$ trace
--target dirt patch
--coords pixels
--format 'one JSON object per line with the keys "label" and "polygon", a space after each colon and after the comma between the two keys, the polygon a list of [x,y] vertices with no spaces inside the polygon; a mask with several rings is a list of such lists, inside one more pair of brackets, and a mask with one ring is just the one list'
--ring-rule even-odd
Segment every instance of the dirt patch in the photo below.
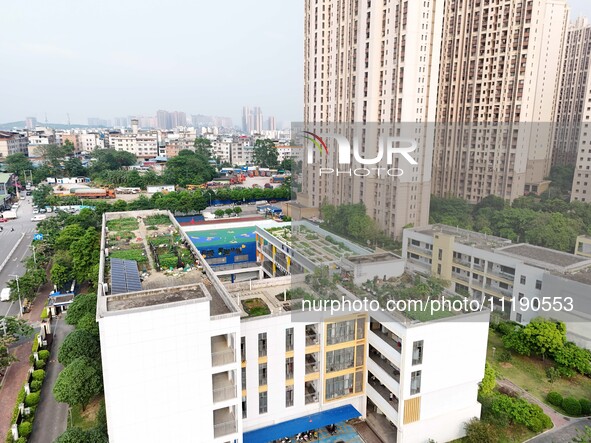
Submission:
{"label": "dirt patch", "polygon": [[86,407],[84,411],[80,410],[80,416],[85,422],[90,423],[95,423],[99,408],[104,398],[102,395],[93,399]]}
{"label": "dirt patch", "polygon": [[500,366],[506,369],[512,368],[514,366],[511,363],[507,362],[503,362],[499,363]]}

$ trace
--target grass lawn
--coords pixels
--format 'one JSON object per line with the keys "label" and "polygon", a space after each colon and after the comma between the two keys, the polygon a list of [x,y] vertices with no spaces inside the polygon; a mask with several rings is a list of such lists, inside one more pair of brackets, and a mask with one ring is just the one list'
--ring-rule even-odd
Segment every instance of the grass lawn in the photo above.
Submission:
{"label": "grass lawn", "polygon": [[89,429],[93,428],[96,424],[96,417],[102,401],[104,398],[103,394],[93,399],[86,407],[84,411],[82,411],[82,407],[78,405],[71,408],[72,423],[73,427],[78,427],[84,429]]}
{"label": "grass lawn", "polygon": [[250,299],[242,301],[242,304],[245,310],[249,317],[254,317],[259,316],[266,315],[270,314],[270,310],[266,303],[262,299],[258,298],[253,298],[255,299]]}
{"label": "grass lawn", "polygon": [[[553,383],[548,382],[545,372],[546,368],[553,366],[553,362],[549,359],[543,361],[539,358],[522,356],[514,353],[511,362],[498,362],[498,356],[505,350],[500,335],[493,331],[489,331],[489,336],[487,354],[487,362],[496,370],[498,374],[524,389],[533,395],[546,403],[546,395],[553,390],[559,393],[564,397],[573,396],[578,399],[584,398],[591,399],[591,378],[586,377],[578,374],[571,378],[562,378],[557,380]],[[493,347],[495,347],[495,358],[493,358]]]}

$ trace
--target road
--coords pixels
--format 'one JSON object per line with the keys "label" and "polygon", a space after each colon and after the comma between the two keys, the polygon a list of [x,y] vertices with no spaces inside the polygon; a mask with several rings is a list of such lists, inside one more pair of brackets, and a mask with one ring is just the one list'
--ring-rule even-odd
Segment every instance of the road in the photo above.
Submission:
{"label": "road", "polygon": [[68,406],[66,403],[58,403],[53,396],[53,387],[57,378],[63,367],[57,360],[58,351],[64,339],[74,328],[73,326],[66,324],[60,315],[53,325],[54,339],[51,352],[50,360],[46,368],[46,377],[42,387],[41,396],[34,422],[33,432],[28,443],[51,443],[65,431],[67,426]]}
{"label": "road", "polygon": [[[17,275],[22,276],[25,271],[23,260],[32,253],[30,247],[33,235],[36,231],[36,223],[31,221],[33,215],[32,202],[31,198],[27,197],[20,205],[16,212],[18,217],[16,220],[11,220],[5,223],[0,223],[2,230],[0,233],[0,265],[6,258],[23,233],[25,234],[23,239],[5,266],[0,272],[0,289],[4,288],[9,280],[15,279],[11,275]],[[0,316],[10,315],[14,316],[18,315],[18,302],[0,302]],[[14,227],[14,231],[10,230]]]}

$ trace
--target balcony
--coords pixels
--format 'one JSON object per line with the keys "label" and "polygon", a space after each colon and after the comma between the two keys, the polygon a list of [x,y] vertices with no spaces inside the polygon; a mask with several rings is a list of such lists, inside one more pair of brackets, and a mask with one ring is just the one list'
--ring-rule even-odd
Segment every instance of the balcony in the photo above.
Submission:
{"label": "balcony", "polygon": [[502,296],[508,297],[512,297],[513,293],[512,289],[505,289],[498,286],[488,284],[485,286],[485,290],[495,292],[493,293],[504,295]]}
{"label": "balcony", "polygon": [[319,335],[317,330],[317,326],[318,325],[315,324],[311,325],[307,325],[305,331],[306,346],[314,346],[319,344]]}
{"label": "balcony", "polygon": [[214,410],[214,438],[217,438],[236,433],[238,429],[237,423],[235,415],[235,410],[234,406],[229,408],[225,408]]}
{"label": "balcony", "polygon": [[381,368],[391,377],[398,383],[400,383],[400,372],[398,368],[387,360],[381,353],[371,346],[370,345],[369,352],[369,358]]}
{"label": "balcony", "polygon": [[388,344],[395,350],[400,354],[402,350],[402,339],[395,334],[389,331],[387,332],[383,332],[379,323],[372,321],[370,325],[370,329],[373,333],[384,341]]}
{"label": "balcony", "polygon": [[220,366],[236,362],[235,361],[235,352],[234,348],[228,345],[228,340],[226,335],[219,335],[211,338],[212,360],[212,366]]}
{"label": "balcony", "polygon": [[305,372],[307,376],[307,374],[311,374],[319,372],[319,366],[320,366],[318,361],[317,354],[315,353],[313,354],[306,354]]}
{"label": "balcony", "polygon": [[398,412],[399,402],[398,398],[386,387],[382,384],[380,382],[371,372],[368,372],[368,383],[382,398],[388,402],[396,412]]}
{"label": "balcony", "polygon": [[215,403],[224,401],[236,398],[237,394],[236,386],[234,378],[233,371],[228,371],[212,375],[213,397],[213,402]]}
{"label": "balcony", "polygon": [[305,404],[310,404],[319,402],[318,401],[318,391],[317,387],[316,382],[306,382],[305,385]]}

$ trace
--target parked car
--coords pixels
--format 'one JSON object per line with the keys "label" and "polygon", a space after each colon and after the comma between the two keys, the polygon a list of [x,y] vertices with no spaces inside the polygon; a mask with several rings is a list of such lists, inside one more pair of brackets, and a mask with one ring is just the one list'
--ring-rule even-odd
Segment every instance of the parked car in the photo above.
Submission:
{"label": "parked car", "polygon": [[9,220],[5,218],[1,217],[0,218],[0,223],[8,222]]}
{"label": "parked car", "polygon": [[34,209],[33,207],[33,212],[34,214],[38,214],[39,213],[39,209],[35,207]]}
{"label": "parked car", "polygon": [[26,192],[26,196],[31,196],[32,194],[32,192],[28,190]]}
{"label": "parked car", "polygon": [[9,301],[11,292],[10,288],[4,288],[0,293],[0,301]]}
{"label": "parked car", "polygon": [[43,214],[47,213],[47,209],[45,208],[40,208],[39,211],[39,213]]}

